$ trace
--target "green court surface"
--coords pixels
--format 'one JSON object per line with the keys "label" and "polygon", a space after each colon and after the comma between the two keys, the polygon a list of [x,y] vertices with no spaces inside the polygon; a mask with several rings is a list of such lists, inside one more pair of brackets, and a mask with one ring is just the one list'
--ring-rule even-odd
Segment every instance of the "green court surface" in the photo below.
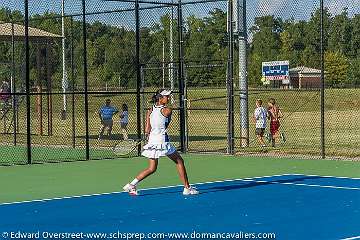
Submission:
{"label": "green court surface", "polygon": [[[49,198],[121,191],[123,185],[133,178],[142,169],[147,166],[147,160],[141,157],[120,159],[73,162],[53,164],[18,165],[6,167],[0,167],[0,181],[1,185],[0,198],[0,203]],[[360,177],[360,162],[352,161],[318,160],[291,159],[287,158],[252,157],[200,154],[187,154],[183,156],[186,162],[189,178],[192,183],[249,177],[263,176],[290,173],[327,176]],[[174,163],[166,158],[161,158],[159,164],[158,171],[140,184],[139,189],[143,188],[176,185],[180,184]]]}
{"label": "green court surface", "polygon": [[[79,160],[85,160],[85,148],[75,148],[60,146],[56,147],[52,146],[32,146],[31,150],[32,152],[32,159],[33,163],[52,162],[74,161]],[[25,146],[0,146],[0,149],[2,153],[0,157],[0,164],[6,165],[19,164],[26,164],[27,162],[26,158],[27,154],[27,150]],[[115,156],[112,151],[110,147],[102,149],[90,149],[90,153],[91,159],[104,158],[105,155],[109,158],[114,158]]]}

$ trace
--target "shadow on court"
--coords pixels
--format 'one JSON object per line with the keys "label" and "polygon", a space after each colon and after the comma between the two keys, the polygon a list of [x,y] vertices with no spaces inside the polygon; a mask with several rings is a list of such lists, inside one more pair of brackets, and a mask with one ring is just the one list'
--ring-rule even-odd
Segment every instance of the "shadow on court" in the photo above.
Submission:
{"label": "shadow on court", "polygon": [[[316,176],[305,176],[303,177],[292,177],[288,179],[266,181],[266,180],[249,180],[252,182],[241,180],[236,180],[232,182],[211,183],[197,186],[200,191],[201,195],[210,193],[219,192],[229,191],[233,190],[251,188],[275,184],[297,183],[301,183],[306,180],[310,180],[319,179],[322,177]],[[140,193],[139,197],[144,196],[158,195],[178,193],[182,192],[182,187],[175,187],[173,188],[168,188],[159,190],[159,191],[148,193],[145,191]],[[265,181],[261,183],[260,181]]]}

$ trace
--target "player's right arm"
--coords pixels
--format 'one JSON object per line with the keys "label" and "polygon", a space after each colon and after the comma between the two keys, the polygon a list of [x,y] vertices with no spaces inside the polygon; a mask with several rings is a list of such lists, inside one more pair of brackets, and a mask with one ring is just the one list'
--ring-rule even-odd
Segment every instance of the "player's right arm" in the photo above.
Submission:
{"label": "player's right arm", "polygon": [[149,109],[146,114],[145,130],[145,134],[146,138],[147,139],[149,135],[151,130],[150,119],[150,115],[152,111],[152,109]]}

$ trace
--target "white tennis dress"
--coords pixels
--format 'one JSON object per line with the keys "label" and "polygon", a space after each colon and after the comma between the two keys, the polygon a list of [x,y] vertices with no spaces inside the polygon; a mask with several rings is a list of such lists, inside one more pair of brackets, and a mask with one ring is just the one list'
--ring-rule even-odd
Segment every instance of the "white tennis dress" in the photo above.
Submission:
{"label": "white tennis dress", "polygon": [[170,155],[176,151],[175,147],[170,143],[169,137],[167,133],[167,128],[171,120],[171,116],[167,117],[164,116],[161,111],[165,106],[162,105],[158,106],[154,105],[152,108],[152,111],[150,115],[150,123],[151,129],[149,137],[148,142],[143,148],[144,148],[142,155],[148,158],[157,159],[162,156]]}

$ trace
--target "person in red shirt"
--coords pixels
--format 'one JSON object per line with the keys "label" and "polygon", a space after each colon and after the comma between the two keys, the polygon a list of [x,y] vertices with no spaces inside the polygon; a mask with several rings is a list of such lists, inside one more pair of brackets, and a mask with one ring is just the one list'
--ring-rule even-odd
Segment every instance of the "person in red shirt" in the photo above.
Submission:
{"label": "person in red shirt", "polygon": [[276,104],[276,102],[274,98],[270,98],[268,102],[268,117],[270,121],[270,138],[272,145],[272,147],[276,147],[275,146],[276,139],[280,137],[280,139],[282,139],[285,143],[285,138],[283,133],[280,134],[279,130],[280,126],[280,118],[284,117],[280,109]]}

